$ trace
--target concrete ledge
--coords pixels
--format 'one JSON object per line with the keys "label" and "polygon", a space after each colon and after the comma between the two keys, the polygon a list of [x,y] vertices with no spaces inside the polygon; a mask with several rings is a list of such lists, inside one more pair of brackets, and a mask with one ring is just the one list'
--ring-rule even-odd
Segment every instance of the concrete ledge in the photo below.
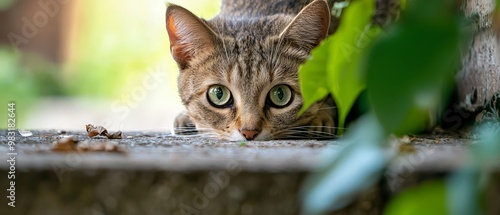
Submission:
{"label": "concrete ledge", "polygon": [[[208,214],[298,214],[300,210],[299,196],[301,185],[307,174],[318,169],[324,150],[338,150],[342,147],[335,141],[298,140],[288,141],[246,142],[243,147],[239,142],[228,142],[192,137],[177,137],[161,133],[123,133],[124,139],[114,141],[127,148],[127,153],[100,152],[84,153],[57,153],[50,150],[53,142],[69,135],[76,136],[79,141],[101,142],[110,141],[106,139],[90,139],[85,132],[69,132],[65,134],[59,134],[55,131],[32,131],[33,135],[28,137],[17,136],[16,147],[16,208],[10,208],[7,204],[8,199],[0,200],[0,211],[6,211],[10,214]],[[412,139],[413,152],[399,157],[392,162],[380,184],[362,194],[357,202],[336,214],[379,214],[389,195],[405,187],[412,186],[428,176],[435,176],[456,168],[465,159],[464,150],[470,145],[470,140],[447,136],[433,136]],[[0,131],[0,186],[7,188],[9,181],[6,177],[9,171],[7,139],[4,131]]]}

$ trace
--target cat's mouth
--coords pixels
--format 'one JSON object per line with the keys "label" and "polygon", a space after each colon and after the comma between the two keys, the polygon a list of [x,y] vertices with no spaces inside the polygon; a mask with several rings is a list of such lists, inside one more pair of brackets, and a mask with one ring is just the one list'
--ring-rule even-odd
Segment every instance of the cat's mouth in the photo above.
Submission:
{"label": "cat's mouth", "polygon": [[244,131],[242,132],[236,129],[234,129],[225,139],[231,141],[261,141],[270,140],[274,139],[270,132],[266,129],[264,129],[257,134],[250,136],[251,135],[245,133]]}
{"label": "cat's mouth", "polygon": [[248,138],[244,136],[241,132],[235,129],[227,136],[221,138],[230,141],[256,141],[279,140],[286,140],[309,139],[319,139],[317,140],[333,139],[337,137],[334,133],[323,131],[330,128],[318,128],[314,126],[300,126],[298,127],[285,129],[283,130],[272,132],[266,129],[261,132],[253,138]]}

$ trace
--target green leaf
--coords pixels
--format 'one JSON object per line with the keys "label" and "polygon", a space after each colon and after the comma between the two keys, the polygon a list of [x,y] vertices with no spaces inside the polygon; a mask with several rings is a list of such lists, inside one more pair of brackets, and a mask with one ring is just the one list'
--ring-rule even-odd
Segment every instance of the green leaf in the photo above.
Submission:
{"label": "green leaf", "polygon": [[430,215],[436,215],[449,214],[446,210],[446,187],[444,181],[426,181],[419,185],[405,190],[398,195],[393,198],[389,203],[384,212],[385,215],[419,215],[423,214]]}
{"label": "green leaf", "polygon": [[322,214],[329,210],[337,210],[349,204],[353,200],[363,191],[370,187],[379,180],[380,175],[387,164],[389,157],[384,148],[386,142],[384,134],[381,127],[373,114],[360,118],[342,141],[345,146],[342,150],[327,150],[324,155],[328,160],[325,168],[316,173],[306,181],[304,199],[303,214]]}
{"label": "green leaf", "polygon": [[400,5],[401,9],[404,9],[402,10],[406,9],[407,5],[407,0],[400,0]]}
{"label": "green leaf", "polygon": [[489,173],[492,169],[491,167],[497,165],[498,159],[500,156],[500,123],[496,122],[487,122],[475,128],[475,134],[478,138],[478,142],[468,151],[470,160],[462,167],[451,174],[447,181],[448,191],[448,207],[452,214],[460,215],[479,214],[485,214],[481,211],[480,202],[479,200],[481,192],[484,192],[484,183],[480,183],[483,182],[488,181]]}
{"label": "green leaf", "polygon": [[471,149],[470,153],[473,160],[474,165],[480,167],[486,167],[491,165],[499,161],[500,155],[500,122],[485,122],[474,130],[479,140],[479,143],[474,145]]}
{"label": "green leaf", "polygon": [[458,50],[460,42],[459,20],[449,0],[436,2],[432,0],[413,1],[407,12],[395,26],[375,44],[369,55],[366,69],[367,75],[367,89],[370,102],[377,117],[387,132],[404,133],[423,130],[433,111],[437,110],[451,80],[459,54]]}
{"label": "green leaf", "polygon": [[328,85],[327,81],[325,77],[327,77],[325,66],[328,61],[330,53],[327,50],[328,46],[324,45],[329,42],[327,41],[317,49],[313,49],[311,59],[301,66],[299,70],[299,81],[304,102],[303,106],[299,114],[301,114],[305,111],[314,103],[324,98],[328,95]]}
{"label": "green leaf", "polygon": [[343,127],[345,119],[351,108],[361,91],[365,89],[365,83],[360,73],[361,57],[364,50],[368,48],[372,41],[379,33],[379,29],[371,26],[370,24],[375,5],[375,0],[359,0],[353,2],[347,7],[338,30],[311,53],[313,57],[300,67],[299,72],[301,91],[304,99],[304,103],[301,114],[314,103],[321,100],[330,93],[333,95],[339,112],[339,123],[338,127]]}
{"label": "green leaf", "polygon": [[448,209],[451,213],[449,214],[460,215],[484,214],[480,212],[478,201],[479,203],[479,184],[481,173],[479,168],[467,165],[454,172],[448,177],[447,182],[447,197]]}

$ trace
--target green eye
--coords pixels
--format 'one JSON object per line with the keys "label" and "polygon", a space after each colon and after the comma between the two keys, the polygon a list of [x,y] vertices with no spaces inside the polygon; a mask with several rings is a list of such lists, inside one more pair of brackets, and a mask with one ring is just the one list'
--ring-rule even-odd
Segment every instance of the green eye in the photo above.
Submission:
{"label": "green eye", "polygon": [[274,87],[273,87],[269,93],[269,100],[272,104],[272,105],[277,107],[280,108],[287,106],[291,101],[293,96],[292,91],[291,91],[289,86],[285,85],[279,85]]}
{"label": "green eye", "polygon": [[231,97],[231,93],[227,87],[220,85],[214,85],[209,88],[207,92],[207,96],[209,101],[211,105],[218,108],[222,108],[223,106],[227,105],[232,101]]}

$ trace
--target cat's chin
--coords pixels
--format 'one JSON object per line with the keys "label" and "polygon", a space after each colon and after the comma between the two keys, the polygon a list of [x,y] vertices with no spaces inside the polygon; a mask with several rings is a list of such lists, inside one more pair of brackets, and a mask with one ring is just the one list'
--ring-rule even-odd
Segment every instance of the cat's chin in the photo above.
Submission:
{"label": "cat's chin", "polygon": [[[247,141],[247,139],[237,130],[233,130],[229,136],[227,136],[224,138],[223,139],[230,141]],[[252,141],[264,141],[273,139],[269,131],[265,130],[264,130]]]}

